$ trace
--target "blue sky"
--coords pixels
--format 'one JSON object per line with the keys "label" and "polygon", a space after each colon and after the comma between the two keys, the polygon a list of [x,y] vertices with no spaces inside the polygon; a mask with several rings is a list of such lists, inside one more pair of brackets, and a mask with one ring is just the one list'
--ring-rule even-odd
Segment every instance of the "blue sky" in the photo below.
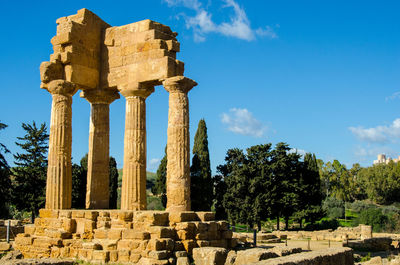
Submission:
{"label": "blue sky", "polygon": [[[169,26],[177,33],[182,47],[177,59],[185,62],[185,75],[197,81],[199,85],[189,92],[191,137],[192,144],[199,119],[204,118],[207,122],[212,169],[223,162],[227,149],[237,147],[244,149],[255,144],[284,141],[301,152],[312,152],[325,161],[336,159],[350,166],[357,162],[368,167],[380,152],[396,158],[400,153],[400,1],[312,1],[174,0],[125,1],[47,1],[2,1],[1,32],[0,76],[2,83],[2,99],[0,120],[10,126],[0,133],[0,140],[14,153],[21,151],[14,144],[17,136],[22,136],[21,122],[50,123],[51,95],[40,88],[39,66],[42,61],[48,61],[52,50],[50,39],[56,34],[56,18],[75,14],[79,8],[88,8],[112,26],[124,25],[145,19],[151,19]],[[168,93],[160,86],[147,100],[147,148],[148,169],[154,172],[163,155],[167,137]],[[76,163],[87,152],[90,108],[89,103],[75,94],[73,101],[73,158]],[[110,154],[117,159],[118,167],[122,167],[125,101],[123,97],[110,105]],[[7,155],[8,162],[13,165],[13,156]]]}

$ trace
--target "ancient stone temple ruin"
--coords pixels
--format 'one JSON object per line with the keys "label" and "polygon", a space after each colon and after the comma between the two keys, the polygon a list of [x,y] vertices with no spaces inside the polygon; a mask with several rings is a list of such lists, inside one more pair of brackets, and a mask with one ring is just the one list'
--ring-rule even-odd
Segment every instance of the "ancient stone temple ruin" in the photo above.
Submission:
{"label": "ancient stone temple ruin", "polygon": [[[180,46],[175,33],[169,27],[150,20],[145,20],[122,26],[112,27],[86,8],[73,15],[57,19],[57,35],[51,39],[54,51],[49,62],[43,62],[40,67],[42,87],[52,95],[51,117],[46,194],[46,205],[33,225],[25,227],[25,232],[16,237],[15,246],[27,257],[51,257],[74,258],[104,262],[137,262],[149,264],[166,264],[175,262],[179,257],[184,257],[196,247],[213,246],[228,248],[232,246],[232,233],[224,221],[214,221],[214,214],[210,212],[190,212],[190,186],[189,165],[190,161],[188,93],[197,83],[184,76],[184,63],[175,59]],[[146,211],[146,98],[152,94],[156,85],[162,85],[169,93],[169,103],[167,141],[167,211]],[[91,104],[89,138],[86,210],[71,210],[72,179],[71,175],[72,113],[72,96],[78,91]],[[120,94],[126,99],[123,174],[121,200],[121,210],[109,210],[109,107],[112,102],[120,98]]]}

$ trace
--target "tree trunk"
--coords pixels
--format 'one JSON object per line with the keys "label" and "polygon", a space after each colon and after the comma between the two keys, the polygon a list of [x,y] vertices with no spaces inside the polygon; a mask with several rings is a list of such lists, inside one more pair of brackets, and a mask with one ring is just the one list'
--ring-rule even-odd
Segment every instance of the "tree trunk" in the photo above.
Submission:
{"label": "tree trunk", "polygon": [[35,210],[33,210],[35,209],[31,210],[31,219],[32,225],[34,223],[35,219]]}
{"label": "tree trunk", "polygon": [[279,232],[280,228],[280,224],[279,215],[278,213],[276,217],[277,225],[277,229]]}
{"label": "tree trunk", "polygon": [[301,231],[302,229],[302,219],[301,217],[299,221],[300,229]]}
{"label": "tree trunk", "polygon": [[288,231],[289,229],[289,216],[285,216],[285,230]]}
{"label": "tree trunk", "polygon": [[261,232],[261,221],[258,221],[257,224],[258,228],[258,232]]}

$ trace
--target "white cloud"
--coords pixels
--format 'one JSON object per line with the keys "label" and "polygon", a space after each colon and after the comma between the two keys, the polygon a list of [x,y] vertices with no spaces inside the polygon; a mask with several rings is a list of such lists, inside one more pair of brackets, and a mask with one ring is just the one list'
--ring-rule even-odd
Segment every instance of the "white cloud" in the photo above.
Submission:
{"label": "white cloud", "polygon": [[276,33],[273,29],[272,27],[268,26],[267,25],[264,29],[262,28],[258,28],[255,32],[257,35],[262,36],[268,37],[272,39],[274,39],[278,38],[278,37]]}
{"label": "white cloud", "polygon": [[158,158],[152,158],[152,160],[151,158],[149,162],[148,160],[147,167],[147,171],[154,172],[156,171],[159,165],[161,160]]}
{"label": "white cloud", "polygon": [[365,128],[361,126],[357,127],[349,127],[349,130],[359,139],[366,142],[373,143],[379,143],[394,142],[400,138],[400,118],[393,121],[389,126],[385,125],[369,128]]}
{"label": "white cloud", "polygon": [[303,156],[307,153],[306,151],[302,149],[293,148],[289,150],[288,153],[296,153],[302,156]]}
{"label": "white cloud", "polygon": [[236,108],[229,109],[229,113],[222,113],[221,118],[222,123],[227,125],[227,129],[230,131],[238,134],[251,136],[256,137],[262,137],[266,131],[267,127],[262,124],[261,122],[254,118],[253,114],[246,109]]}
{"label": "white cloud", "polygon": [[194,36],[194,40],[198,42],[205,41],[205,35],[209,33],[218,33],[229,37],[233,37],[249,41],[254,40],[256,35],[262,37],[267,37],[273,39],[278,37],[271,26],[266,26],[265,29],[260,28],[256,30],[252,29],[250,25],[250,22],[243,8],[239,6],[239,4],[233,0],[223,0],[225,3],[224,8],[233,8],[233,15],[228,22],[223,22],[219,24],[215,23],[212,19],[212,14],[207,11],[202,5],[202,3],[196,0],[163,0],[170,6],[183,6],[196,12],[196,16],[189,16],[186,14],[182,15],[186,22],[186,27],[193,29]]}
{"label": "white cloud", "polygon": [[388,157],[397,158],[399,154],[399,152],[394,150],[390,147],[386,146],[374,146],[368,145],[367,147],[359,146],[355,147],[354,152],[355,157],[360,161],[368,161],[372,163],[372,160],[377,159],[378,154],[386,154],[387,156]]}
{"label": "white cloud", "polygon": [[400,98],[400,91],[393,93],[392,95],[385,98],[386,101],[398,99],[396,98]]}

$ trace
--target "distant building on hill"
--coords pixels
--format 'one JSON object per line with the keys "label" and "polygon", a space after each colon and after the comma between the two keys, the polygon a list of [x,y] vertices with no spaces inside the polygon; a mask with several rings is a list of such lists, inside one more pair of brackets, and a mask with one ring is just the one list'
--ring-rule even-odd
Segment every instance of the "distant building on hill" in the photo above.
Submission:
{"label": "distant building on hill", "polygon": [[384,163],[387,164],[391,161],[396,162],[394,163],[400,162],[400,156],[397,158],[395,158],[393,159],[389,157],[387,159],[385,154],[379,154],[377,158],[379,159],[373,161],[374,166],[376,164],[380,164]]}

